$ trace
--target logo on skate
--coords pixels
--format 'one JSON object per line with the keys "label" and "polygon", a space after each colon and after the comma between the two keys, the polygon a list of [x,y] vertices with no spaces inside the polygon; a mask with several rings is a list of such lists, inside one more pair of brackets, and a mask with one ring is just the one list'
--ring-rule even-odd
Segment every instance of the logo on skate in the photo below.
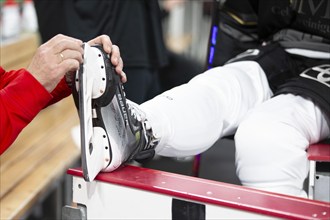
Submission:
{"label": "logo on skate", "polygon": [[120,105],[123,116],[125,122],[125,126],[128,126],[129,125],[127,111],[126,112],[126,107],[121,94],[119,93],[117,94],[119,105]]}

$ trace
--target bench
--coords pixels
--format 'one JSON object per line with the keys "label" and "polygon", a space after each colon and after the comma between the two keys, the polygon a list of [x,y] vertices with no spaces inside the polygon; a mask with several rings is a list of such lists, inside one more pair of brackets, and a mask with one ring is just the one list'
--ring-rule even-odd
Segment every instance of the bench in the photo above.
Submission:
{"label": "bench", "polygon": [[[71,128],[79,123],[77,112],[71,96],[41,111],[37,116],[22,132],[17,139],[7,151],[0,156],[0,219],[21,219],[27,217],[42,205],[47,198],[54,193],[54,201],[58,201],[56,205],[52,205],[47,211],[53,214],[52,219],[59,219],[62,206],[67,203],[59,201],[60,194],[71,196],[71,186],[69,186],[68,192],[64,192],[64,182],[67,178],[65,174],[67,168],[77,164],[79,158],[80,152],[74,143],[71,137]],[[39,44],[39,38],[37,34],[26,34],[12,41],[6,42],[1,45],[1,66],[8,70],[21,68],[27,65]]]}
{"label": "bench", "polygon": [[[61,185],[67,168],[76,164],[79,158],[80,152],[71,139],[71,128],[78,123],[78,119],[72,99],[68,98],[42,111],[23,131],[18,138],[13,144],[4,154],[0,156],[0,219],[16,219],[28,216],[31,210],[46,197],[45,196]],[[59,204],[59,216],[62,204]]]}
{"label": "bench", "polygon": [[308,190],[308,195],[310,199],[313,199],[325,201],[330,201],[330,148],[330,144],[326,143],[317,143],[309,146],[307,153],[308,153],[308,159],[310,162],[310,168]]}
{"label": "bench", "polygon": [[129,165],[127,165],[119,169],[109,173],[99,173],[93,182],[88,182],[84,181],[81,169],[69,169],[67,173],[73,176],[73,201],[77,206],[65,206],[63,209],[63,216],[62,220],[81,219],[175,219],[269,219],[326,219],[330,218],[330,203],[273,193],[249,188],[241,186],[161,171]]}
{"label": "bench", "polygon": [[27,67],[40,43],[39,35],[35,33],[27,33],[13,39],[1,40],[0,61],[0,65],[6,70],[18,69],[20,68]]}

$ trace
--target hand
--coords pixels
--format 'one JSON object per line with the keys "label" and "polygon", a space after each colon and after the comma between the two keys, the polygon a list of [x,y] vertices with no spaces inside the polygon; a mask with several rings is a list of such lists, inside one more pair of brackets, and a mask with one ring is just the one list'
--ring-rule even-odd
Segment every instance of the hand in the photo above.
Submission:
{"label": "hand", "polygon": [[185,0],[165,0],[167,1],[162,1],[163,5],[162,5],[165,11],[166,10],[168,12],[169,12],[174,9],[174,8],[184,4],[187,1]]}
{"label": "hand", "polygon": [[126,74],[122,71],[123,67],[123,61],[121,57],[120,56],[120,51],[118,46],[112,44],[111,40],[110,40],[109,36],[105,35],[101,35],[89,41],[88,44],[92,46],[93,45],[103,45],[103,48],[106,53],[111,54],[110,61],[111,59],[111,62],[115,67],[116,72],[119,76],[120,74],[121,80],[124,84],[127,80]]}
{"label": "hand", "polygon": [[66,36],[59,34],[54,37],[47,42],[43,44],[37,49],[36,53],[33,58],[27,69],[45,88],[48,92],[52,92],[57,85],[67,72],[76,71],[79,67],[79,66],[83,61],[83,54],[82,41]]}

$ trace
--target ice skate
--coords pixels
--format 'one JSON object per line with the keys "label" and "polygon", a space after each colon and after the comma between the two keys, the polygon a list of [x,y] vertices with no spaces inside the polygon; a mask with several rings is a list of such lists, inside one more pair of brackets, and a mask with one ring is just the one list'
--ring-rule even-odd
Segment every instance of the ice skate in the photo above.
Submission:
{"label": "ice skate", "polygon": [[92,181],[100,171],[109,172],[134,159],[141,160],[153,157],[154,153],[154,146],[158,141],[154,138],[150,127],[142,112],[138,108],[138,106],[131,102],[126,100],[123,86],[118,75],[116,73],[109,60],[109,55],[104,52],[101,47],[91,47],[85,43],[84,48],[84,62],[79,70],[75,75],[75,85],[73,88],[73,96],[77,107],[79,111],[81,134],[81,153],[82,165],[85,181]]}

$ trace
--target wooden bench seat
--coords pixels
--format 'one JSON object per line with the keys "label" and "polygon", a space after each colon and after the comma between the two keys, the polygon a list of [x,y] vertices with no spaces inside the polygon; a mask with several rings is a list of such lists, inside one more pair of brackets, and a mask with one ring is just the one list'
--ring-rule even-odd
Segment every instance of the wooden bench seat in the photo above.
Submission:
{"label": "wooden bench seat", "polygon": [[55,182],[62,179],[68,167],[76,163],[79,158],[80,152],[73,142],[71,135],[71,128],[78,124],[78,117],[71,97],[70,97],[42,111],[23,131],[16,141],[0,158],[0,204],[0,219],[16,219],[21,217],[39,201],[43,194],[47,192]]}
{"label": "wooden bench seat", "polygon": [[0,60],[0,64],[4,69],[9,70],[22,68],[27,66],[36,50],[39,45],[39,35],[36,33],[26,33],[16,38],[7,40],[6,41],[2,40],[1,45],[0,55],[1,59]]}

